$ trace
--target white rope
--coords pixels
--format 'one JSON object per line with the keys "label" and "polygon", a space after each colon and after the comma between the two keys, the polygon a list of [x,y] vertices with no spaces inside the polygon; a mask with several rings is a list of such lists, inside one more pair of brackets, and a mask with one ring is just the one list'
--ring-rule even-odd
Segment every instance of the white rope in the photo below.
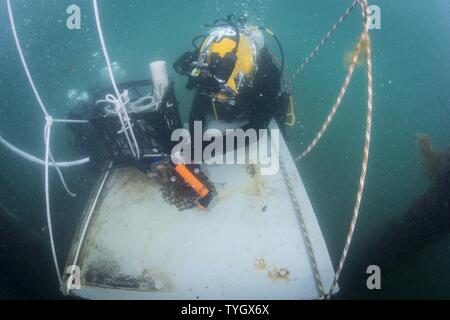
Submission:
{"label": "white rope", "polygon": [[355,230],[364,191],[369,155],[372,123],[373,95],[373,78],[371,45],[369,32],[370,26],[370,10],[367,0],[356,0],[333,27],[330,31],[297,71],[295,75],[296,77],[304,67],[315,55],[354,8],[356,4],[359,4],[362,10],[362,14],[364,21],[364,28],[357,46],[354,52],[352,60],[343,85],[336,101],[323,125],[315,137],[302,154],[295,159],[297,161],[302,159],[312,151],[319,141],[329,126],[336,112],[343,100],[358,60],[362,49],[366,49],[367,61],[368,95],[367,102],[367,112],[365,136],[360,178],[352,217],[342,254],[330,289],[326,298],[330,299],[338,282],[344,266]]}
{"label": "white rope", "polygon": [[14,38],[16,45],[20,58],[28,79],[33,91],[37,101],[42,110],[46,117],[49,115],[43,103],[32,78],[28,67],[17,35],[14,19],[10,2],[10,0],[7,0],[7,6],[9,18]]}
{"label": "white rope", "polygon": [[[70,191],[56,162],[55,162],[50,150],[50,142],[51,128],[53,124],[53,120],[47,111],[44,105],[33,80],[23,53],[17,33],[10,0],[7,0],[7,7],[8,15],[15,43],[24,69],[37,101],[46,119],[46,124],[44,129],[45,151],[44,168],[45,166],[45,188],[46,210],[47,220],[52,256],[58,279],[60,286],[62,286],[62,280],[57,257],[56,252],[52,225],[50,205],[49,184],[49,174],[50,160],[56,169],[60,179],[65,189],[72,197],[76,195]],[[8,143],[4,143],[2,144],[7,145],[9,149],[29,160],[40,163],[40,160],[22,151]],[[72,120],[59,120],[59,122],[69,122]]]}
{"label": "white rope", "polygon": [[70,190],[66,183],[63,175],[60,169],[57,165],[55,161],[51,152],[50,153],[50,160],[57,172],[61,182],[65,190],[70,196],[74,197],[78,196]]}
{"label": "white rope", "polygon": [[136,113],[141,112],[146,110],[150,110],[154,111],[159,105],[160,104],[156,97],[153,95],[148,95],[141,97],[135,101],[129,103],[129,108],[131,112],[135,112]]}
{"label": "white rope", "polygon": [[52,123],[52,119],[49,115],[46,118],[46,123],[44,131],[45,141],[45,189],[46,207],[47,221],[53,260],[56,270],[60,287],[62,287],[62,279],[58,263],[55,246],[53,234],[51,214],[50,204],[49,185],[49,168],[50,146],[50,138]]}
{"label": "white rope", "polygon": [[[111,82],[115,92],[116,96],[112,99],[118,108],[118,115],[122,126],[122,130],[125,134],[131,153],[132,151],[133,156],[139,159],[140,157],[140,152],[138,144],[131,124],[130,119],[126,110],[124,101],[122,100],[122,96],[119,91],[117,85],[112,69],[108,52],[105,43],[102,30],[99,13],[98,7],[97,0],[93,0],[93,4],[97,28],[100,41],[107,66]],[[131,139],[129,137],[131,134]],[[133,144],[131,141],[132,138]]]}
{"label": "white rope", "polygon": [[121,107],[126,105],[129,101],[127,90],[120,94],[120,99],[111,94],[107,94],[104,100],[100,100],[95,103],[97,104],[103,102],[108,103],[113,106],[113,110],[105,109],[108,111],[116,114],[119,118],[121,125],[121,130],[117,133],[124,133],[131,151],[134,157],[136,157],[136,154],[131,146],[132,144],[128,132],[128,128],[127,124],[130,124],[132,126],[129,121],[127,122],[124,120],[127,118],[127,114],[122,111],[126,108],[125,107]]}
{"label": "white rope", "polygon": [[0,209],[10,218],[16,221],[17,223],[21,223],[21,220],[7,207],[0,201]]}
{"label": "white rope", "polygon": [[324,36],[320,42],[310,54],[292,76],[291,82],[294,82],[299,75],[300,75],[304,68],[316,55],[329,39],[336,31],[338,28],[342,23],[349,15],[353,10],[358,3],[359,0],[354,0],[352,4],[339,19],[333,26],[331,30]]}
{"label": "white rope", "polygon": [[350,65],[343,84],[336,100],[336,101],[321,128],[308,146],[299,156],[295,158],[295,162],[301,160],[307,156],[316,146],[323,136],[325,132],[328,128],[336,113],[342,103],[353,75],[358,60],[360,55],[362,42],[365,36],[363,31],[360,40],[353,55],[352,61]]}
{"label": "white rope", "polygon": [[351,243],[354,232],[355,231],[364,189],[368,163],[371,137],[373,100],[373,82],[372,55],[369,31],[370,25],[370,9],[367,0],[359,0],[359,1],[365,21],[364,31],[365,37],[363,41],[367,41],[366,49],[367,59],[368,94],[367,107],[367,114],[365,136],[362,165],[361,163],[361,171],[358,189],[355,204],[351,221],[345,244],[333,282],[327,297],[330,298],[339,279],[345,263]]}
{"label": "white rope", "polygon": [[66,119],[53,119],[53,123],[58,123],[56,122],[63,123],[75,123],[84,124],[88,124],[91,123],[87,120],[82,120]]}
{"label": "white rope", "polygon": [[111,170],[113,162],[110,162],[110,163],[106,172],[98,189],[88,214],[84,225],[81,234],[75,254],[74,259],[72,265],[72,271],[70,272],[74,272],[74,268],[77,266],[79,257],[84,240],[85,237],[94,211],[101,193],[106,182]]}
{"label": "white rope", "polygon": [[[289,175],[282,156],[280,156],[279,162],[281,170],[289,191],[294,209],[296,213],[307,253],[309,257],[310,264],[316,287],[320,300],[326,295],[324,289],[323,284],[317,262],[310,236],[307,228],[305,222],[302,212]],[[273,145],[274,149],[278,146]]]}
{"label": "white rope", "polygon": [[[320,129],[314,138],[304,151],[300,155],[295,158],[295,162],[301,160],[309,154],[315,147],[321,139],[323,135],[328,128],[335,114],[341,105],[346,93],[354,72],[358,60],[360,55],[361,49],[361,45],[365,36],[365,32],[364,29],[361,35],[357,46],[354,52],[351,63],[349,66],[344,82],[341,88],[335,103],[332,108],[328,116]],[[311,54],[309,59],[308,57],[298,70],[297,69],[296,75],[300,74],[303,68],[320,49],[324,44],[353,10],[356,5],[359,4],[359,0],[355,0],[352,4],[340,18],[339,20],[327,34],[321,42]],[[297,77],[293,77],[293,81],[294,79]]]}
{"label": "white rope", "polygon": [[[12,152],[21,157],[29,161],[43,166],[45,165],[45,161],[34,156],[16,147],[9,142],[7,141],[0,135],[0,143]],[[77,166],[85,164],[89,162],[90,160],[89,158],[86,158],[75,161],[65,162],[56,162],[56,166],[61,167],[59,168]],[[50,167],[54,167],[54,163],[50,163]]]}
{"label": "white rope", "polygon": [[[159,102],[156,97],[152,94],[147,95],[143,96],[132,102],[130,101],[129,94],[129,90],[123,90],[125,91],[121,94],[124,105],[128,113],[137,113],[148,110],[153,111],[159,106]],[[103,103],[108,104],[104,109],[106,113],[113,114],[117,114],[120,110],[120,106],[116,98],[113,95],[109,94],[104,98],[96,101],[96,105]]]}

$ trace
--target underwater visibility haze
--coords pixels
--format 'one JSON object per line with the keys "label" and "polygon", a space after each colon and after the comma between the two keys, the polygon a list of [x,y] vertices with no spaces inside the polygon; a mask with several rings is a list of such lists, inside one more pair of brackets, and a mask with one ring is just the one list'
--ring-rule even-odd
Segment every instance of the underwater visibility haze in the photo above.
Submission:
{"label": "underwater visibility haze", "polygon": [[[343,273],[339,281],[340,291],[337,297],[344,299],[450,299],[450,110],[450,2],[446,0],[373,0],[368,3],[380,8],[380,28],[370,29],[373,72],[373,116],[371,145],[366,182],[358,223]],[[192,49],[191,39],[206,32],[205,25],[232,14],[236,16],[247,15],[249,21],[272,29],[282,45],[287,75],[292,75],[353,1],[347,0],[240,0],[220,1],[98,0],[105,40],[117,82],[149,79],[149,62],[165,60],[178,100],[182,123],[188,122],[194,93],[186,90],[187,78],[174,72],[172,65],[184,52]],[[76,105],[88,101],[91,88],[103,88],[111,85],[97,31],[92,0],[11,0],[18,35],[33,79],[50,114],[56,119],[66,118]],[[47,228],[43,167],[24,160],[0,144],[0,299],[36,299],[63,298],[55,275]],[[315,150],[296,164],[304,183],[335,269],[339,262],[351,219],[361,167],[367,100],[367,67],[363,48],[343,103]],[[295,125],[287,129],[287,143],[293,156],[299,155],[315,136],[336,100],[350,64],[362,29],[361,9],[357,6],[291,85],[296,115]],[[6,0],[0,0],[0,136],[14,145],[42,159],[45,153],[44,130],[45,120],[23,70],[10,27]],[[61,268],[68,254],[89,194],[102,168],[93,164],[64,169],[64,178],[78,197],[68,196],[54,171],[50,175],[54,238]],[[86,157],[79,150],[84,141],[76,141],[68,123],[53,126],[51,146],[54,159],[64,161]],[[369,290],[366,285],[368,265],[379,265],[382,273],[381,290]],[[68,30],[66,9],[74,4],[80,8],[81,26],[79,30]],[[279,57],[276,41],[265,37],[271,52]]]}

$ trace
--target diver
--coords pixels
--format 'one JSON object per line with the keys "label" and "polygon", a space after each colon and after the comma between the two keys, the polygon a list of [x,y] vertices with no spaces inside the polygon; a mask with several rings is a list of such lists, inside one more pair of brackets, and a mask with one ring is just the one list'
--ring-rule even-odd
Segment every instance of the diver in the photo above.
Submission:
{"label": "diver", "polygon": [[[189,90],[196,89],[189,118],[189,128],[192,138],[194,133],[193,125],[195,121],[218,120],[233,124],[233,129],[253,129],[257,130],[267,128],[271,120],[275,119],[284,135],[286,116],[290,95],[287,89],[287,85],[282,83],[282,76],[284,61],[283,53],[280,43],[276,37],[270,30],[249,25],[245,16],[236,19],[231,15],[226,19],[219,19],[209,26],[208,34],[195,37],[192,42],[195,49],[190,52],[185,52],[174,64],[174,68],[177,73],[188,76],[188,82],[186,88]],[[275,38],[282,54],[282,61],[278,67],[274,59],[265,43],[263,31],[265,30]],[[196,44],[202,38],[201,46]]]}

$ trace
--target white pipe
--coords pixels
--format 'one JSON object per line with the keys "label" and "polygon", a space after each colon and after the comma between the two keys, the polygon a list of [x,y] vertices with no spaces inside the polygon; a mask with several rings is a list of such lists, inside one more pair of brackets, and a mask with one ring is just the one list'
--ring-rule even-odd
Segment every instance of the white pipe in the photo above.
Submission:
{"label": "white pipe", "polygon": [[167,72],[166,63],[165,61],[155,61],[149,64],[151,76],[153,84],[154,92],[155,97],[160,101],[163,97],[166,90],[169,84],[169,80]]}

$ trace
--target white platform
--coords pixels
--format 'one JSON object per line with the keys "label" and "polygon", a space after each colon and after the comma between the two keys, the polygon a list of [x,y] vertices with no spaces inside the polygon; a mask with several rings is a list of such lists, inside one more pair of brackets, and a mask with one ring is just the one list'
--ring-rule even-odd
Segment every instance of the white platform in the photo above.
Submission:
{"label": "white platform", "polygon": [[[281,172],[273,176],[250,175],[246,165],[204,165],[203,170],[215,184],[218,194],[216,204],[207,212],[196,209],[181,211],[163,200],[157,184],[135,169],[131,168],[114,169],[109,176],[90,224],[78,262],[82,276],[82,289],[71,291],[74,295],[92,299],[319,299],[310,262],[285,180]],[[321,232],[304,186],[284,141],[281,141],[280,151],[296,194],[314,250],[321,277],[326,291],[330,287],[334,272]],[[73,245],[71,260],[78,243],[77,237]],[[100,280],[92,282],[93,274]]]}

